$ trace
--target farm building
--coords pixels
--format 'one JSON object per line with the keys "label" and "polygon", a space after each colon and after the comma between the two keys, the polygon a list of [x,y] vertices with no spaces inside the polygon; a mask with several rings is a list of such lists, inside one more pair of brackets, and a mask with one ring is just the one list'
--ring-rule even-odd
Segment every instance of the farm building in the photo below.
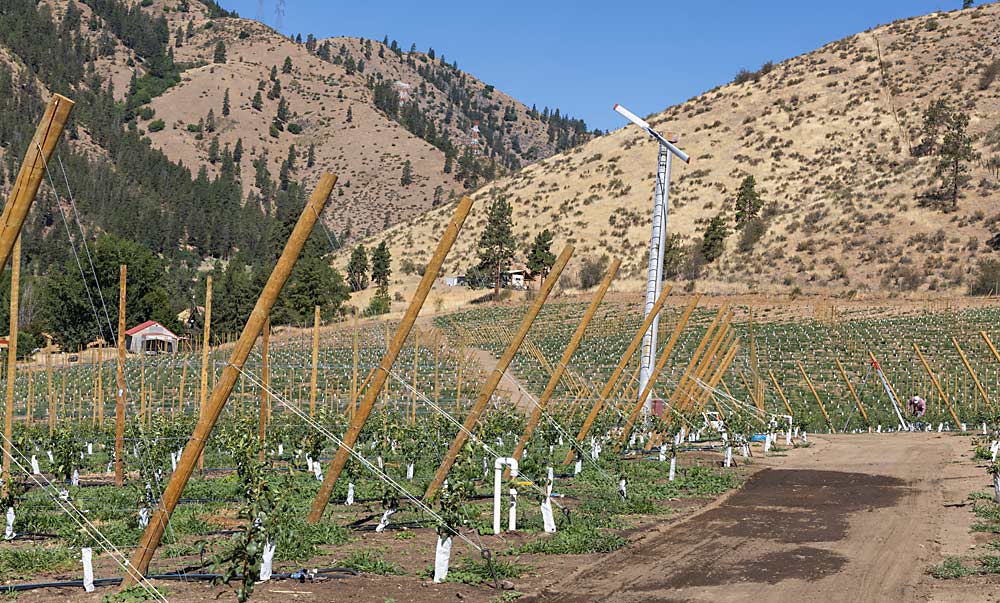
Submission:
{"label": "farm building", "polygon": [[154,351],[174,353],[177,349],[178,336],[158,322],[150,320],[140,324],[126,331],[126,349],[132,353],[141,353],[145,351]]}

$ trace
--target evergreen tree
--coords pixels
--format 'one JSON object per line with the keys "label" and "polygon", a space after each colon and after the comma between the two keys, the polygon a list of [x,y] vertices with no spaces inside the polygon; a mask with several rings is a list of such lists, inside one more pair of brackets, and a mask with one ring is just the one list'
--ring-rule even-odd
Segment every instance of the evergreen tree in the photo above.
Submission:
{"label": "evergreen tree", "polygon": [[725,241],[729,234],[724,217],[720,214],[712,218],[709,222],[704,233],[701,249],[703,255],[709,263],[713,262],[723,254],[725,247]]}
{"label": "evergreen tree", "polygon": [[544,281],[545,278],[556,260],[556,256],[551,251],[551,247],[553,240],[553,236],[550,230],[546,228],[535,236],[527,255],[527,267],[533,277],[537,277]]}
{"label": "evergreen tree", "polygon": [[222,108],[222,116],[229,116],[231,112],[230,99],[230,92],[228,88],[227,88],[224,93]]}
{"label": "evergreen tree", "polygon": [[285,57],[281,72],[284,74],[291,74],[293,66],[290,57]]}
{"label": "evergreen tree", "polygon": [[372,254],[371,273],[371,280],[380,287],[388,287],[391,274],[391,257],[390,252],[384,239],[376,248]]}
{"label": "evergreen tree", "polygon": [[747,175],[743,180],[738,191],[735,202],[735,218],[737,227],[742,228],[748,223],[758,217],[763,204],[763,202],[756,190],[755,185],[756,185],[754,175]]}
{"label": "evergreen tree", "polygon": [[260,91],[257,91],[254,96],[252,100],[251,105],[254,110],[261,111],[263,107],[263,100]]}
{"label": "evergreen tree", "polygon": [[208,160],[211,164],[215,164],[219,161],[220,157],[220,144],[217,136],[213,137],[209,147],[208,154]]}
{"label": "evergreen tree", "polygon": [[347,112],[346,119],[346,123],[352,123],[353,119],[352,106],[349,105]]}
{"label": "evergreen tree", "polygon": [[362,244],[358,244],[352,252],[347,268],[348,281],[352,290],[356,292],[367,288],[369,282],[368,277],[369,266],[368,263],[367,252]]}
{"label": "evergreen tree", "polygon": [[413,183],[414,180],[412,168],[412,164],[410,160],[406,160],[403,165],[401,178],[400,181],[402,186],[408,186]]}
{"label": "evergreen tree", "polygon": [[492,276],[494,287],[494,299],[499,300],[499,294],[503,273],[508,269],[516,248],[516,242],[513,233],[512,208],[506,197],[500,196],[494,199],[488,209],[487,222],[478,244],[478,250],[480,262],[479,269]]}
{"label": "evergreen tree", "polygon": [[976,161],[979,157],[979,153],[974,150],[971,137],[967,131],[969,118],[967,114],[956,112],[950,115],[938,154],[939,159],[935,174],[942,182],[942,195],[949,200],[953,212],[957,207],[960,191],[970,181],[968,162]]}
{"label": "evergreen tree", "polygon": [[226,46],[223,40],[219,40],[215,46],[213,62],[216,63],[222,64],[227,62],[226,50]]}
{"label": "evergreen tree", "polygon": [[369,305],[365,312],[366,316],[376,316],[389,313],[391,306],[391,300],[389,296],[388,287],[379,286],[375,294],[370,301]]}

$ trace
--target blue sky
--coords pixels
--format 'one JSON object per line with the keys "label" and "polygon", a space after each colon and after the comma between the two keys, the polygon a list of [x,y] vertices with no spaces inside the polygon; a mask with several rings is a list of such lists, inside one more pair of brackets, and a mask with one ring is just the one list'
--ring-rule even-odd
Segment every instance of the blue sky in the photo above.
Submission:
{"label": "blue sky", "polygon": [[[617,101],[641,115],[657,112],[732,79],[740,68],[755,69],[768,60],[778,61],[807,52],[835,40],[899,18],[958,8],[962,0],[839,0],[831,3],[806,0],[673,0],[620,2],[502,0],[498,2],[417,0],[371,0],[353,3],[336,0],[288,0],[281,29],[285,34],[346,35],[381,40],[386,34],[407,51],[412,43],[425,52],[429,46],[475,76],[529,105],[559,107],[564,113],[585,119],[590,128],[615,129],[624,124],[611,108]],[[257,18],[260,0],[221,0],[221,4],[245,17]],[[263,21],[275,26],[275,0],[264,0]]]}

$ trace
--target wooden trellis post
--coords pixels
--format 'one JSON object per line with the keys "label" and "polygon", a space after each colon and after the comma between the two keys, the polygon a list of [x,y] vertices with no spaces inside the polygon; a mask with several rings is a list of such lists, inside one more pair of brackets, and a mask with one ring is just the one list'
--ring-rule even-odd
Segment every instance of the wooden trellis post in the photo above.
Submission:
{"label": "wooden trellis post", "polygon": [[[206,288],[203,333],[201,374],[199,396],[199,417],[204,413],[208,398],[208,366],[210,343],[211,321],[212,291],[212,275],[206,276]],[[204,465],[204,458],[202,454],[198,459],[198,469],[203,471]]]}
{"label": "wooden trellis post", "polygon": [[[244,327],[239,339],[205,408],[199,416],[197,424],[166,487],[132,558],[131,565],[137,575],[145,575],[154,552],[159,545],[166,526],[217,421],[269,314],[292,270],[298,257],[329,198],[336,180],[334,176],[326,174],[321,177],[317,187],[302,212]],[[126,588],[136,582],[132,571],[123,576],[122,588]]]}
{"label": "wooden trellis post", "polygon": [[984,388],[955,337],[952,337],[952,341],[955,347],[958,352],[962,362],[966,369],[980,395],[991,412],[993,411],[993,406]]}
{"label": "wooden trellis post", "polygon": [[829,416],[818,394],[804,368],[800,361],[796,360],[796,363],[800,371],[804,378],[809,389],[812,393],[818,405],[830,428],[832,433],[836,434],[837,432],[836,428]]}
{"label": "wooden trellis post", "polygon": [[49,431],[50,436],[54,433],[56,418],[56,404],[53,387],[52,362],[52,354],[51,350],[52,344],[52,337],[46,337],[46,344],[45,358],[46,366],[47,388],[48,407]]}
{"label": "wooden trellis post", "polygon": [[357,385],[359,356],[358,345],[358,316],[356,312],[354,316],[353,341],[353,363],[351,385],[350,412],[350,418],[353,418],[356,408],[359,390]]}
{"label": "wooden trellis post", "polygon": [[2,469],[3,485],[2,493],[6,495],[11,478],[10,468],[15,389],[17,372],[18,307],[21,254],[21,238],[17,237],[10,257],[11,261],[11,278],[9,308],[9,331],[7,351],[7,376],[3,452]]}
{"label": "wooden trellis post", "polygon": [[265,448],[266,444],[266,437],[267,425],[270,414],[270,397],[269,390],[270,386],[269,355],[270,319],[269,316],[265,318],[261,332],[261,354],[262,358],[261,371],[261,383],[259,421],[259,431],[258,435],[260,448],[259,455],[260,462],[264,460],[266,452]]}
{"label": "wooden trellis post", "polygon": [[627,442],[632,429],[644,404],[645,400],[649,397],[656,382],[660,372],[665,364],[695,309],[700,298],[696,296],[686,308],[677,323],[670,339],[660,355],[659,359],[654,367],[644,388],[640,394],[627,419],[620,438],[618,448],[623,447]]}
{"label": "wooden trellis post", "polygon": [[932,383],[935,387],[946,406],[951,416],[955,422],[956,427],[960,427],[961,422],[942,386],[923,355],[918,345],[914,341],[913,346]]}
{"label": "wooden trellis post", "polygon": [[321,519],[332,494],[335,483],[349,458],[350,450],[355,444],[366,421],[406,339],[454,242],[471,209],[472,199],[464,196],[457,206],[453,218],[445,230],[433,255],[425,270],[407,310],[397,328],[396,334],[385,353],[378,369],[373,371],[372,383],[366,392],[361,404],[352,418],[335,457],[327,471],[322,484],[312,505],[308,519],[309,523],[316,523]]}
{"label": "wooden trellis post", "polygon": [[[649,313],[645,317],[639,329],[600,393],[594,402],[576,437],[576,445],[581,444],[595,421],[608,397],[617,384],[623,372],[640,346],[645,335],[655,318],[659,313],[672,289],[670,285],[664,286],[659,297],[655,302]],[[564,459],[563,464],[571,462],[573,458],[575,446],[571,446]],[[695,299],[700,301],[700,294]]]}
{"label": "wooden trellis post", "polygon": [[513,458],[520,460],[524,450],[539,422],[543,413],[563,374],[582,340],[586,330],[617,273],[621,263],[621,259],[615,258],[590,303],[546,386],[533,409],[527,424],[512,454]]}
{"label": "wooden trellis post", "polygon": [[309,412],[311,417],[315,415],[317,395],[318,369],[319,333],[320,323],[320,306],[316,305],[314,309],[314,319],[312,345],[312,367],[310,379]]}
{"label": "wooden trellis post", "polygon": [[120,487],[124,484],[123,462],[124,452],[125,408],[125,379],[124,375],[125,353],[126,296],[127,266],[122,264],[120,268],[118,330],[117,336],[116,397],[115,464],[114,468],[115,474],[115,484]]}
{"label": "wooden trellis post", "polygon": [[688,391],[686,387],[690,378],[697,368],[701,355],[705,348],[713,338],[713,333],[719,324],[719,321],[724,319],[720,332],[723,332],[728,325],[731,316],[728,312],[728,304],[723,304],[701,339],[678,383],[671,395],[664,406],[672,408],[677,404],[679,393]]}
{"label": "wooden trellis post", "polygon": [[[729,349],[716,368],[714,373],[708,381],[708,387],[701,395],[695,408],[695,412],[700,412],[712,394],[726,372],[734,360],[739,349],[738,339]],[[722,415],[721,407],[715,404],[721,415]]]}
{"label": "wooden trellis post", "polygon": [[871,427],[871,422],[864,407],[861,402],[859,397],[844,368],[838,358],[834,357],[835,362],[841,375],[845,382],[863,418],[868,426]]}
{"label": "wooden trellis post", "polygon": [[557,259],[521,322],[517,331],[481,390],[477,399],[465,420],[463,428],[459,430],[424,494],[424,499],[428,500],[434,497],[446,478],[461,448],[467,440],[468,432],[472,431],[483,413],[499,383],[525,338],[530,328],[573,253],[574,249],[573,245],[567,245]]}

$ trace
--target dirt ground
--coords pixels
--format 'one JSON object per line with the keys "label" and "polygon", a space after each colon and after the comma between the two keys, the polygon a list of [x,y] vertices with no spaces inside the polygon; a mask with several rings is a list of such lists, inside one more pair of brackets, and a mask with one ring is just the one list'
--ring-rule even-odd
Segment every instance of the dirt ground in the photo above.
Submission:
{"label": "dirt ground", "polygon": [[638,542],[590,566],[582,567],[525,601],[554,602],[718,602],[758,600],[781,601],[1000,601],[1000,578],[978,577],[949,582],[935,580],[926,571],[948,554],[962,554],[972,543],[971,514],[961,506],[971,492],[989,485],[989,475],[970,461],[969,437],[946,434],[876,434],[815,438],[816,446],[784,458],[769,459],[772,468],[756,473],[740,491],[682,524],[657,527]]}
{"label": "dirt ground", "polygon": [[[1000,576],[974,576],[952,581],[936,580],[926,572],[949,555],[963,555],[990,538],[968,530],[974,519],[967,495],[991,486],[985,468],[972,460],[970,437],[951,433],[814,436],[812,446],[757,460],[739,471],[750,476],[743,488],[715,501],[695,500],[680,502],[668,518],[641,518],[627,535],[633,544],[611,555],[531,555],[515,559],[534,569],[513,582],[523,601],[581,603],[595,601],[639,603],[649,602],[822,601],[912,601],[950,603],[973,601],[1000,601]],[[435,585],[420,575],[433,559],[433,532],[419,529],[413,539],[401,540],[390,534],[365,534],[362,545],[379,549],[408,572],[406,576],[352,576],[309,585],[280,580],[256,588],[253,601],[356,601],[361,602],[502,601],[502,593],[488,586]],[[232,600],[231,590],[221,586],[160,582],[170,601]],[[86,596],[75,589],[24,592],[19,602],[84,601],[97,603],[108,588]],[[484,546],[501,551],[537,535],[510,534],[482,538]],[[452,563],[471,551],[456,547]],[[336,558],[313,560],[316,565],[335,565]]]}

